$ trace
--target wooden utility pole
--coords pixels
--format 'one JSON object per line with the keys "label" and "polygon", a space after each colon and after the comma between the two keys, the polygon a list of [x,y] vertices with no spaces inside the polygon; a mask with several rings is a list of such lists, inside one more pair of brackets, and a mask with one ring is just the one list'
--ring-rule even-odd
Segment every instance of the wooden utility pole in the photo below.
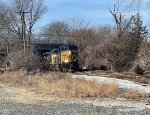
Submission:
{"label": "wooden utility pole", "polygon": [[24,51],[26,51],[26,41],[27,43],[26,39],[26,35],[25,24],[26,24],[25,21],[25,13],[29,13],[30,12],[21,11],[20,14],[21,14],[22,24],[22,33],[23,47]]}

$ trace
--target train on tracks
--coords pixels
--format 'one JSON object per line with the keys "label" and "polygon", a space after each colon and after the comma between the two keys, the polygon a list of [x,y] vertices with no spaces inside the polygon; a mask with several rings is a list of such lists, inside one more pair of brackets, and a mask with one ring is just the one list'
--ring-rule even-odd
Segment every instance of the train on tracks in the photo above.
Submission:
{"label": "train on tracks", "polygon": [[48,69],[56,71],[61,71],[66,72],[70,70],[72,71],[76,71],[79,70],[78,52],[78,47],[76,45],[68,44],[34,44],[33,47],[34,51],[38,53],[43,59],[43,61],[45,64],[46,68],[50,68]]}

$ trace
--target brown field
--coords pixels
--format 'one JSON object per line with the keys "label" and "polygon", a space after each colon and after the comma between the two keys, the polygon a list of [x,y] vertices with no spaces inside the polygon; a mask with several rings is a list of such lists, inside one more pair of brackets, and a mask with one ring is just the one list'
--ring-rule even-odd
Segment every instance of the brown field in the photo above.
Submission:
{"label": "brown field", "polygon": [[96,81],[88,81],[84,79],[72,79],[70,75],[66,73],[53,72],[49,73],[40,73],[33,75],[27,75],[21,71],[17,72],[13,72],[3,73],[0,77],[0,83],[4,84],[8,84],[10,86],[22,88],[24,89],[25,88],[29,89],[39,94],[47,95],[52,96],[56,96],[62,98],[107,98],[112,98],[114,99],[119,97],[129,99],[137,99],[146,97],[146,94],[140,93],[139,91],[129,90],[123,90],[118,87],[117,84],[113,83],[107,84],[101,84]]}

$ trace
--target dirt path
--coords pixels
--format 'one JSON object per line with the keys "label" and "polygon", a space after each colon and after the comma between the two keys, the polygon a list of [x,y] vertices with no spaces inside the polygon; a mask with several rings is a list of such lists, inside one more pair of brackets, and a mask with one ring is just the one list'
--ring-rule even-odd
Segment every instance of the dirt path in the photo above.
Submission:
{"label": "dirt path", "polygon": [[116,72],[104,71],[97,70],[95,71],[90,71],[78,72],[75,74],[82,75],[97,76],[101,76],[109,78],[114,78],[126,80],[137,82],[137,83],[148,84],[150,85],[150,74],[144,75],[139,76],[141,75],[133,75],[129,73],[120,73]]}
{"label": "dirt path", "polygon": [[148,84],[144,84],[132,81],[122,79],[112,78],[105,77],[101,76],[96,76],[92,75],[94,76],[88,75],[77,75],[75,74],[71,76],[74,78],[83,78],[87,80],[93,80],[97,81],[101,83],[107,83],[105,84],[114,83],[117,85],[121,88],[125,89],[129,89],[138,90],[138,91],[150,94],[150,85]]}

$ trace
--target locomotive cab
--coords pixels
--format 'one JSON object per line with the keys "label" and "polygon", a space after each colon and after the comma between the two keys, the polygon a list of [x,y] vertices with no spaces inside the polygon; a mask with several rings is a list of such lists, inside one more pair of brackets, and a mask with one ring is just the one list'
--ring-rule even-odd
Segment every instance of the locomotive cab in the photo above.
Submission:
{"label": "locomotive cab", "polygon": [[61,63],[71,63],[75,61],[77,61],[78,57],[78,48],[74,45],[63,45],[65,46],[61,46],[60,49],[61,59]]}
{"label": "locomotive cab", "polygon": [[57,49],[53,49],[49,54],[48,59],[50,64],[55,68],[58,68],[55,70],[59,70],[58,69],[62,71],[68,71],[68,69],[75,70],[77,70],[79,68],[78,57],[78,50],[77,46],[73,45],[63,45],[61,46]]}
{"label": "locomotive cab", "polygon": [[60,47],[60,56],[61,60],[60,58],[61,65],[63,69],[65,68],[69,68],[73,70],[75,70],[79,69],[78,56],[78,50],[77,46],[73,45],[64,45]]}

